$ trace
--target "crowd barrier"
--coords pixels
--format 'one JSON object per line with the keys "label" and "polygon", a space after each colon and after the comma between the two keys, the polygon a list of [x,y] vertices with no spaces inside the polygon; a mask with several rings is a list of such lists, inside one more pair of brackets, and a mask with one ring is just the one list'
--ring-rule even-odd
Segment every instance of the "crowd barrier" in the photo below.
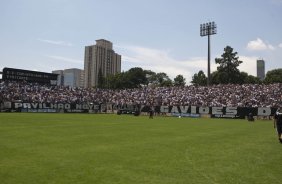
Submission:
{"label": "crowd barrier", "polygon": [[87,103],[80,104],[74,103],[39,103],[17,102],[3,102],[1,105],[1,112],[30,112],[37,113],[35,112],[54,113],[106,113],[129,114],[141,115],[153,110],[155,115],[173,116],[180,117],[192,117],[196,118],[199,117],[222,118],[235,118],[244,119],[250,115],[258,117],[268,117],[273,116],[277,109],[278,108],[266,107],[208,107],[186,106],[151,106],[143,105],[115,104],[107,103],[103,104]]}

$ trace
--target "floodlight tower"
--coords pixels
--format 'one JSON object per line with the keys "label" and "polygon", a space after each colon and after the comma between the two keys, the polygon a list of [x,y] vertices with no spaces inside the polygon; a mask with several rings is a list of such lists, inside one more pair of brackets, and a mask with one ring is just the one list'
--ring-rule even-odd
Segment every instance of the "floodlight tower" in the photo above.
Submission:
{"label": "floodlight tower", "polygon": [[217,27],[215,23],[216,22],[207,22],[209,23],[200,24],[200,36],[208,36],[208,63],[207,80],[207,85],[209,86],[211,81],[210,74],[210,35],[213,35],[217,33]]}

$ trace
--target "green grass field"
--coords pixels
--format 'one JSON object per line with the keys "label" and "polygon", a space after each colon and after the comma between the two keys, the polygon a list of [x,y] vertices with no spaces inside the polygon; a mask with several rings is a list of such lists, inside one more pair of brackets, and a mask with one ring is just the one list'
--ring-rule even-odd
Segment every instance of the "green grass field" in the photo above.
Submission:
{"label": "green grass field", "polygon": [[46,184],[82,183],[97,184],[175,184],[210,184],[214,183],[231,184],[275,184],[282,183],[282,145],[278,142],[272,121],[257,121],[250,123],[245,120],[205,119],[158,117],[153,119],[143,116],[137,117],[126,115],[59,114],[0,113],[0,184]]}

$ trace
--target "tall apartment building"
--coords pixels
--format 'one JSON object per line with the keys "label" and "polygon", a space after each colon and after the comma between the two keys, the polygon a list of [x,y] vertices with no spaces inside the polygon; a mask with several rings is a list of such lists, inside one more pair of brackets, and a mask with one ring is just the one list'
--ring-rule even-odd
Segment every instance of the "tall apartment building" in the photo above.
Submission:
{"label": "tall apartment building", "polygon": [[258,61],[257,59],[257,77],[261,79],[262,81],[265,77],[265,61],[263,59],[259,59]]}
{"label": "tall apartment building", "polygon": [[83,70],[75,68],[71,68],[71,69],[60,70],[52,71],[52,73],[58,74],[57,84],[60,85],[64,86],[77,87],[84,87],[84,81],[82,79],[83,75],[84,77]]}
{"label": "tall apartment building", "polygon": [[94,87],[98,85],[98,76],[99,70],[101,70],[104,77],[108,76],[110,74],[116,74],[121,72],[121,55],[117,54],[113,49],[113,44],[109,41],[102,39],[98,40],[96,40],[96,45],[87,46],[85,47],[84,68],[84,87],[86,88],[90,87]]}

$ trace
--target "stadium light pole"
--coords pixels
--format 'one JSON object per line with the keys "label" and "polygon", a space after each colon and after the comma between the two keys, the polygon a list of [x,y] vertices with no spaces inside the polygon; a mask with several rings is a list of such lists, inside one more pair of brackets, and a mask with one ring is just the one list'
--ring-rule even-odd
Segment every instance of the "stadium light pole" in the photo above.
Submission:
{"label": "stadium light pole", "polygon": [[201,37],[206,36],[208,36],[208,61],[207,78],[207,85],[209,86],[211,81],[210,70],[210,35],[213,35],[217,33],[217,27],[215,23],[216,22],[207,22],[209,23],[200,24],[200,35]]}

